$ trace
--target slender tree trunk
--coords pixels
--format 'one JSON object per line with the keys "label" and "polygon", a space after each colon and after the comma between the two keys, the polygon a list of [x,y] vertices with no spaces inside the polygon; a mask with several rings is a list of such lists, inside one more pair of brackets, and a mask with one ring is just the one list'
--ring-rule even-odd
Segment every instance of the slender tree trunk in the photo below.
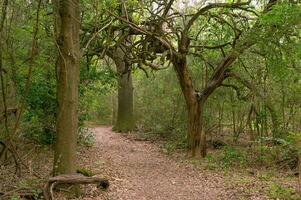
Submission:
{"label": "slender tree trunk", "polygon": [[58,103],[57,114],[57,134],[55,147],[54,172],[56,174],[71,174],[76,172],[76,148],[77,140],[78,118],[78,89],[79,83],[80,61],[80,44],[79,39],[80,21],[79,0],[53,0],[55,11],[56,42],[57,42],[59,54],[57,64],[57,99]]}
{"label": "slender tree trunk", "polygon": [[111,125],[114,125],[116,120],[116,99],[115,95],[116,96],[115,92],[111,94],[111,99],[112,113],[111,121]]}
{"label": "slender tree trunk", "polygon": [[223,126],[222,122],[223,120],[223,116],[224,102],[222,102],[219,106],[219,114],[218,112],[219,116],[219,121],[218,130],[219,136],[221,136],[223,131]]}
{"label": "slender tree trunk", "polygon": [[232,119],[233,135],[233,142],[238,142],[236,141],[237,137],[237,133],[236,120],[235,108],[234,101],[233,93],[232,92],[230,96],[231,106]]}
{"label": "slender tree trunk", "polygon": [[271,117],[272,125],[272,134],[274,138],[278,138],[281,137],[280,123],[279,118],[279,117],[273,106],[271,102],[266,102],[266,105],[265,105],[269,112]]}
{"label": "slender tree trunk", "polygon": [[127,62],[125,54],[121,48],[117,48],[111,56],[114,61],[115,62],[118,74],[118,103],[117,118],[116,122],[114,126],[114,130],[121,132],[128,132],[133,130],[135,125],[134,123],[133,102],[133,90],[132,77],[130,69],[130,63]]}

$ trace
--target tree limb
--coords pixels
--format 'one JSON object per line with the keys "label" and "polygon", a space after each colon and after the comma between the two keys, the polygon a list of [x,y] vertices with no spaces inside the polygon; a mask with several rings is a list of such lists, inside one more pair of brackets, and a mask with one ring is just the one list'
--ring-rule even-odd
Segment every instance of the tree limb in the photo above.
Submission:
{"label": "tree limb", "polygon": [[216,8],[238,8],[245,5],[247,5],[251,2],[250,0],[246,2],[242,2],[238,1],[237,3],[211,3],[204,7],[198,10],[198,12],[196,12],[188,22],[183,31],[184,34],[188,33],[188,32],[194,23],[201,15],[210,10]]}

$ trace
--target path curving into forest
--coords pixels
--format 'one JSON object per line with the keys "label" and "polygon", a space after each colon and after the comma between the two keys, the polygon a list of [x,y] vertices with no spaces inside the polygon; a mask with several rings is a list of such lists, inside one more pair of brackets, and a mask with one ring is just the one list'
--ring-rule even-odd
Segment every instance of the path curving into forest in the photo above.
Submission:
{"label": "path curving into forest", "polygon": [[158,145],[145,141],[139,141],[126,137],[122,134],[113,132],[110,127],[98,127],[94,129],[95,135],[95,144],[90,153],[86,153],[86,159],[91,159],[91,154],[94,162],[93,166],[99,165],[100,174],[106,173],[110,178],[110,187],[108,191],[103,193],[100,197],[95,197],[91,199],[125,200],[199,200],[234,199],[238,199],[237,191],[227,188],[222,176],[209,171],[202,171],[196,168],[192,165],[185,162],[181,162],[162,153]]}

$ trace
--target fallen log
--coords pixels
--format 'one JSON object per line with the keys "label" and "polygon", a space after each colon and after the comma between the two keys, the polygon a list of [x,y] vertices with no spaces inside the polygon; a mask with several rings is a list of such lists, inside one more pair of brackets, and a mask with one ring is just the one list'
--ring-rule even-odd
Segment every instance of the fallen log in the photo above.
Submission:
{"label": "fallen log", "polygon": [[45,185],[43,193],[46,200],[54,200],[53,193],[54,188],[58,185],[61,184],[97,184],[97,187],[100,187],[105,189],[109,187],[109,183],[108,179],[104,178],[94,177],[88,177],[81,175],[75,174],[77,175],[62,175],[49,178],[49,179]]}

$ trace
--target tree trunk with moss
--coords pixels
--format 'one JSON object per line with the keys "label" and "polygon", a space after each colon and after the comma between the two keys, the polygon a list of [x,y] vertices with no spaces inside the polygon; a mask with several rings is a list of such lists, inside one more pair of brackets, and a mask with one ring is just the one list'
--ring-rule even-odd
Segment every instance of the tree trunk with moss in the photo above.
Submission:
{"label": "tree trunk with moss", "polygon": [[55,21],[56,41],[58,48],[58,59],[56,67],[57,73],[57,99],[58,103],[57,114],[57,125],[56,129],[57,133],[55,148],[54,163],[54,174],[72,174],[76,172],[76,148],[77,140],[78,118],[78,91],[80,67],[80,44],[79,40],[80,22],[79,0],[53,0],[55,11]]}
{"label": "tree trunk with moss", "polygon": [[133,88],[131,70],[131,64],[127,61],[126,56],[124,50],[118,47],[112,53],[111,57],[114,61],[117,69],[118,77],[118,98],[117,117],[116,122],[113,129],[116,131],[121,132],[128,132],[133,130],[135,125],[134,123],[133,104]]}

